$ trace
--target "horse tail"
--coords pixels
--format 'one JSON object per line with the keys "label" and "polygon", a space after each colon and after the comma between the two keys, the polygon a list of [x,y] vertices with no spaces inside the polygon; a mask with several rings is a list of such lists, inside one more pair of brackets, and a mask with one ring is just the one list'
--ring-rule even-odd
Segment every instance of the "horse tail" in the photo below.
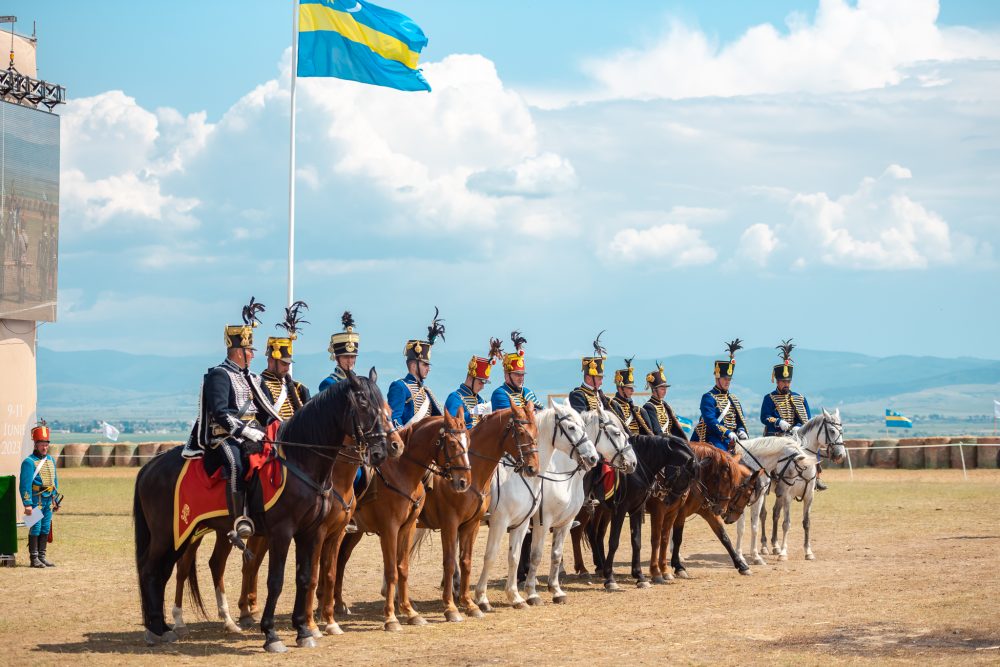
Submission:
{"label": "horse tail", "polygon": [[[135,551],[136,566],[139,579],[140,591],[142,586],[142,572],[152,539],[152,534],[143,512],[140,491],[140,485],[145,471],[145,467],[139,471],[136,479],[133,502],[133,516]],[[148,622],[145,603],[141,605],[144,626]]]}
{"label": "horse tail", "polygon": [[424,544],[430,540],[431,530],[427,529],[417,529],[410,550],[411,557],[415,559],[419,557],[420,550]]}
{"label": "horse tail", "polygon": [[187,569],[186,575],[189,594],[195,606],[205,619],[208,615],[205,609],[200,591],[197,575],[196,558],[198,548],[200,545],[200,539],[188,545],[186,554],[189,558],[182,557],[178,562],[178,571],[177,576],[181,576],[180,568],[182,564],[186,565]]}

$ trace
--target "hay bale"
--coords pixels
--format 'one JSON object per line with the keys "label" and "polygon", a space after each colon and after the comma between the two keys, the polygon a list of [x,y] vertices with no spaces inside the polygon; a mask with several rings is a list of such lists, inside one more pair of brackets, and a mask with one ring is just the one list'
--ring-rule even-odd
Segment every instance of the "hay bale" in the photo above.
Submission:
{"label": "hay bale", "polygon": [[[845,441],[845,447],[850,450],[849,453],[851,461],[851,467],[856,468],[864,468],[869,466],[869,447],[872,445],[871,440],[863,439],[851,439]],[[842,469],[847,467],[846,456],[844,461],[840,466]]]}
{"label": "hay bale", "polygon": [[182,446],[186,443],[179,441],[172,441],[170,442],[166,442],[160,443],[160,447],[159,452],[162,453],[170,450],[178,446]]}
{"label": "hay bale", "polygon": [[140,443],[137,448],[136,455],[137,465],[141,466],[144,465],[155,456],[160,447],[160,443]]}
{"label": "hay bale", "polygon": [[905,469],[924,469],[924,449],[925,439],[921,438],[905,438],[899,440],[898,467]]}
{"label": "hay bale", "polygon": [[975,439],[978,445],[976,448],[976,467],[992,469],[1000,468],[1000,437],[990,436],[988,437],[979,437]]}
{"label": "hay bale", "polygon": [[85,460],[87,466],[98,468],[111,467],[114,462],[113,458],[114,446],[107,443],[94,443],[88,448]]}
{"label": "hay bale", "polygon": [[934,469],[947,468],[951,467],[951,447],[945,446],[933,446],[936,445],[946,445],[950,442],[950,438],[946,437],[929,437],[924,439],[926,445],[924,451],[925,467]]}
{"label": "hay bale", "polygon": [[956,444],[961,443],[967,445],[971,443],[975,443],[977,439],[970,437],[951,437],[949,440],[950,467],[954,469],[962,469],[962,456],[964,455],[966,469],[971,469],[976,467],[976,446],[965,446],[960,449]]}
{"label": "hay bale", "polygon": [[136,464],[136,454],[137,444],[129,442],[125,442],[114,445],[114,467],[130,467]]}
{"label": "hay bale", "polygon": [[57,469],[63,465],[60,463],[61,453],[64,445],[53,444],[55,443],[50,443],[48,453],[55,461]]}
{"label": "hay bale", "polygon": [[872,441],[869,458],[870,464],[874,468],[894,469],[898,467],[898,461],[899,451],[897,448],[898,440],[894,439],[880,439]]}
{"label": "hay bale", "polygon": [[79,443],[65,444],[62,449],[61,455],[58,461],[58,466],[65,468],[73,468],[80,467],[83,463],[89,447],[88,444]]}

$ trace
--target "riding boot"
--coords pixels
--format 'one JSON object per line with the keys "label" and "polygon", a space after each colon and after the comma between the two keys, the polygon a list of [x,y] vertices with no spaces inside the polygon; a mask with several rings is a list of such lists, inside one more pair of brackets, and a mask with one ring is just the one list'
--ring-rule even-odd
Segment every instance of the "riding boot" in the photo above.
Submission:
{"label": "riding boot", "polygon": [[55,564],[48,560],[46,556],[48,539],[48,534],[40,534],[38,537],[37,547],[38,551],[37,557],[42,566],[49,568],[57,566]]}
{"label": "riding boot", "polygon": [[254,534],[254,525],[250,517],[246,515],[245,508],[245,494],[241,491],[237,490],[230,494],[230,513],[234,520],[234,533],[241,539],[245,541]]}
{"label": "riding boot", "polygon": [[816,490],[820,491],[825,490],[828,488],[823,482],[820,476],[822,472],[822,464],[817,463],[816,470],[816,482],[815,486]]}
{"label": "riding boot", "polygon": [[30,567],[35,568],[43,568],[46,566],[38,559],[38,547],[39,535],[29,535],[28,539],[30,562]]}

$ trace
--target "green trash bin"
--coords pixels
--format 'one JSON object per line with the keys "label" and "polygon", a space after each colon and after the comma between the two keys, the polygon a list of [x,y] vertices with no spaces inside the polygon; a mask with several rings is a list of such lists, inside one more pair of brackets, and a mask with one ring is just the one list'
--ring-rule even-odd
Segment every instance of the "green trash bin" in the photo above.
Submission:
{"label": "green trash bin", "polygon": [[12,476],[0,476],[0,556],[13,556],[17,553],[16,512],[17,477]]}

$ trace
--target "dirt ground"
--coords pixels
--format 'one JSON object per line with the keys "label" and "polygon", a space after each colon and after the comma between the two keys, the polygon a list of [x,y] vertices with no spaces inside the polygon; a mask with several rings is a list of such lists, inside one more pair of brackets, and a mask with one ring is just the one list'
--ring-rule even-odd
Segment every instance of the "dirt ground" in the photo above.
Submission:
{"label": "dirt ground", "polygon": [[[82,660],[113,664],[229,664],[257,659],[280,663],[303,659],[324,664],[574,664],[791,664],[1000,662],[1000,574],[1000,470],[973,470],[965,482],[960,471],[855,471],[853,483],[844,470],[824,474],[832,489],[819,495],[813,511],[813,547],[818,559],[809,563],[802,558],[800,514],[793,515],[788,561],[753,567],[752,577],[739,576],[700,517],[690,520],[683,550],[692,579],[640,590],[629,585],[627,542],[617,556],[622,591],[614,594],[569,578],[567,605],[550,604],[521,611],[508,607],[499,585],[507,565],[497,562],[489,596],[496,610],[483,619],[454,624],[444,622],[440,597],[440,544],[436,538],[416,563],[411,576],[415,604],[431,623],[395,634],[382,632],[380,596],[381,564],[377,538],[365,538],[349,565],[347,589],[355,614],[342,622],[344,636],[323,638],[315,650],[293,649],[283,656],[265,656],[259,631],[226,637],[218,621],[199,619],[188,609],[191,637],[168,647],[147,648],[142,640],[129,511],[135,470],[61,470],[66,503],[55,524],[57,540],[48,551],[57,569],[0,568],[0,635],[6,664],[65,664]],[[279,631],[287,644],[295,646],[289,618],[293,587],[291,568],[279,607]],[[226,579],[231,605],[235,610],[238,566],[234,556]],[[474,575],[479,576],[486,528],[478,539]],[[205,591],[209,577],[205,544],[199,574]],[[644,536],[643,563],[649,556]],[[25,562],[23,534],[20,561]]]}

